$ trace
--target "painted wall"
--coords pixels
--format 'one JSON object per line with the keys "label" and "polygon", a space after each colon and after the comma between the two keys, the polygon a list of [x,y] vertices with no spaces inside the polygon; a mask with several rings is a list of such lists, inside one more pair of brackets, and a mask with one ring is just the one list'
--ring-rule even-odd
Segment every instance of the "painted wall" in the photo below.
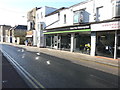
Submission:
{"label": "painted wall", "polygon": [[46,26],[46,22],[45,15],[46,15],[56,10],[56,8],[49,7],[45,6],[45,7],[40,8],[42,9],[37,10],[36,15],[36,41],[37,47],[44,47],[44,39],[43,30],[41,30],[41,28],[45,28]]}

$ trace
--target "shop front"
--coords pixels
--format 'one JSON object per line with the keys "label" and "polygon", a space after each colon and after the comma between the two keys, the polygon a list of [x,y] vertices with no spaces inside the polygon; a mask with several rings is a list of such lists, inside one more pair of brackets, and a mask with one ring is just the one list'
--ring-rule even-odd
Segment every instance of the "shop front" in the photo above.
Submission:
{"label": "shop front", "polygon": [[120,31],[118,31],[117,38],[118,42],[117,40],[118,43],[117,44],[117,58],[119,58],[120,60]]}
{"label": "shop front", "polygon": [[115,31],[106,31],[102,32],[97,32],[97,36],[96,47],[96,55],[110,57],[112,57],[113,59],[114,55],[114,51],[115,37]]}
{"label": "shop front", "polygon": [[[74,26],[70,26],[58,28],[50,29],[48,31],[48,29],[44,31],[44,33],[46,37],[46,47],[50,47],[50,48],[62,50],[74,52],[78,52],[83,53],[90,54],[90,44],[91,40],[90,25],[78,25]],[[89,47],[89,51],[88,49]]]}
{"label": "shop front", "polygon": [[33,43],[33,31],[27,31],[26,39],[27,45],[31,46]]}
{"label": "shop front", "polygon": [[78,33],[75,33],[75,37],[74,40],[76,43],[75,47],[74,52],[78,52],[86,54],[90,54],[91,48],[91,32],[82,32]]}
{"label": "shop front", "polygon": [[109,22],[105,22],[93,24],[91,26],[91,32],[96,34],[93,35],[95,35],[95,39],[93,40],[95,44],[94,46],[95,50],[94,48],[95,52],[95,55],[99,56],[103,56],[113,58],[115,59],[120,58],[120,21],[107,21]]}

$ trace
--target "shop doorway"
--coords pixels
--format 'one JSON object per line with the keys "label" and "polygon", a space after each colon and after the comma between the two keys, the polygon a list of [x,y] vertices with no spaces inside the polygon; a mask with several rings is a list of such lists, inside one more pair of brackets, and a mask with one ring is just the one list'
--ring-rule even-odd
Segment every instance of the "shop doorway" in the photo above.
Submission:
{"label": "shop doorway", "polygon": [[118,34],[118,41],[117,52],[117,58],[120,58],[120,34]]}
{"label": "shop doorway", "polygon": [[55,35],[53,40],[54,44],[53,42],[53,48],[56,49],[57,49],[58,37],[59,36]]}
{"label": "shop doorway", "polygon": [[114,51],[115,37],[115,31],[110,31],[104,32],[105,31],[101,32],[97,32],[97,37],[96,50],[96,55],[101,56],[103,56],[113,58],[114,56]]}

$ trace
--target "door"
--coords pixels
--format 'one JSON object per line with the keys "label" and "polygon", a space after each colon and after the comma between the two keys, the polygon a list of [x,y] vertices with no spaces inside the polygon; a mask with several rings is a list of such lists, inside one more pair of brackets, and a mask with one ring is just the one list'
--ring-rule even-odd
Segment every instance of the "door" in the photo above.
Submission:
{"label": "door", "polygon": [[118,42],[117,53],[117,57],[120,58],[120,34],[118,34]]}
{"label": "door", "polygon": [[58,36],[54,36],[54,49],[58,49],[57,48]]}
{"label": "door", "polygon": [[58,39],[58,48],[60,51],[61,47],[61,36],[59,34]]}

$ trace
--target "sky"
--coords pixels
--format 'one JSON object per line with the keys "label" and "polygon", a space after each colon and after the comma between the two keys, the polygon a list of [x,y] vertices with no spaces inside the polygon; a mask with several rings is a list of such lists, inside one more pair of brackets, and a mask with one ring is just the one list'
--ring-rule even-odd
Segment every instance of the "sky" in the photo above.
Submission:
{"label": "sky", "polygon": [[64,7],[68,7],[81,2],[86,0],[0,0],[0,25],[5,25],[3,24],[8,25],[14,26],[17,25],[27,25],[27,12],[36,7],[50,6],[51,7],[57,8]]}

